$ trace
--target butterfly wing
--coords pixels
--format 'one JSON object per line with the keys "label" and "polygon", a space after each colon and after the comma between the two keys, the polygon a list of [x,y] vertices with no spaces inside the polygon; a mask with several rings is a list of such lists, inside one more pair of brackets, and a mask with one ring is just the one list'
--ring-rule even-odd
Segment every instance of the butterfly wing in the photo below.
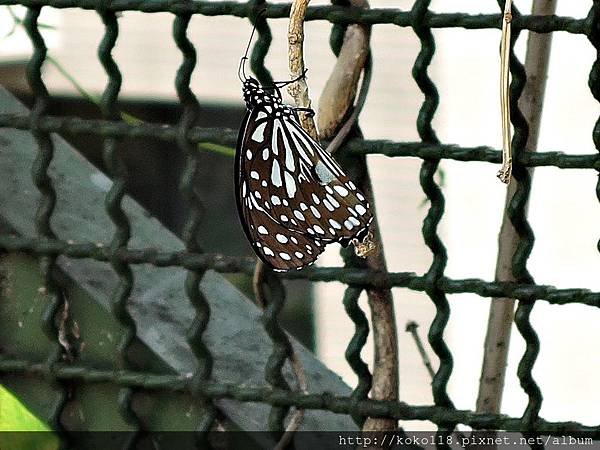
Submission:
{"label": "butterfly wing", "polygon": [[279,270],[288,270],[293,267],[300,268],[314,261],[327,243],[340,242],[345,245],[356,237],[362,239],[366,234],[372,218],[368,202],[331,156],[302,129],[293,110],[289,107],[277,105],[257,105],[247,114],[239,133],[236,156],[236,174],[238,207],[246,233],[258,255],[270,265]]}
{"label": "butterfly wing", "polygon": [[239,213],[244,231],[256,254],[268,265],[279,271],[286,271],[294,268],[298,269],[313,263],[324,249],[324,245],[317,239],[313,239],[286,227],[272,217],[269,203],[261,199],[268,197],[268,191],[262,184],[256,185],[254,172],[266,170],[266,159],[261,163],[252,156],[262,149],[257,145],[253,145],[253,141],[248,139],[256,133],[257,126],[264,133],[270,133],[269,123],[265,119],[265,112],[256,107],[253,111],[247,113],[241,126],[237,145],[235,163],[236,199]]}
{"label": "butterfly wing", "polygon": [[[294,116],[285,116],[279,121],[275,120],[272,142],[277,142],[279,147],[285,150],[285,172],[285,189],[282,204],[273,207],[275,214],[289,214],[292,219],[290,228],[319,238],[327,242],[339,241],[345,244],[355,237],[363,238],[372,220],[369,205],[364,196],[358,189],[328,152],[323,149],[301,126]],[[294,164],[287,163],[294,156]]]}

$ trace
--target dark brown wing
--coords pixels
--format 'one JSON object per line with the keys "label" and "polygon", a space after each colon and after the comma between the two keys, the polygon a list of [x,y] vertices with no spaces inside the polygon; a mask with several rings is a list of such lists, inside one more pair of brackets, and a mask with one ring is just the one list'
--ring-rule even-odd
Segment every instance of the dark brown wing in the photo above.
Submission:
{"label": "dark brown wing", "polygon": [[246,133],[242,142],[245,172],[249,174],[248,187],[267,210],[273,219],[294,230],[317,237],[327,242],[337,241],[354,237],[370,224],[371,216],[368,202],[329,154],[303,130],[295,120],[288,116],[273,117],[257,108],[252,131]]}
{"label": "dark brown wing", "polygon": [[[257,255],[267,264],[278,271],[286,271],[292,269],[299,269],[314,262],[324,249],[324,245],[320,240],[311,238],[288,228],[273,218],[268,207],[260,197],[268,195],[268,190],[263,186],[255,187],[253,192],[250,187],[254,182],[253,172],[261,169],[260,165],[252,164],[254,154],[249,155],[246,151],[255,152],[259,149],[254,145],[247,146],[248,134],[254,135],[257,126],[262,127],[263,132],[268,134],[273,122],[264,116],[265,112],[256,108],[251,112],[247,113],[241,126],[236,152],[235,169],[236,191],[236,199],[240,217],[245,233]],[[261,118],[257,119],[260,114]]]}
{"label": "dark brown wing", "polygon": [[246,115],[239,134],[236,155],[236,186],[238,207],[246,233],[258,255],[275,269],[288,270],[294,267],[299,268],[314,261],[327,243],[338,242],[346,244],[354,238],[364,238],[372,218],[368,202],[331,156],[303,130],[289,107],[270,104],[256,107]]}
{"label": "dark brown wing", "polygon": [[[289,214],[292,229],[319,237],[327,242],[348,240],[361,235],[368,227],[372,219],[368,202],[331,156],[303,130],[299,123],[294,118],[284,118],[279,122],[275,121],[273,142],[277,141],[280,148],[285,149],[285,184],[279,192],[283,190],[281,204],[274,207],[274,214]],[[290,154],[294,156],[294,165],[287,164]],[[292,179],[291,173],[297,182],[295,186],[291,183]],[[297,192],[292,191],[297,187]]]}

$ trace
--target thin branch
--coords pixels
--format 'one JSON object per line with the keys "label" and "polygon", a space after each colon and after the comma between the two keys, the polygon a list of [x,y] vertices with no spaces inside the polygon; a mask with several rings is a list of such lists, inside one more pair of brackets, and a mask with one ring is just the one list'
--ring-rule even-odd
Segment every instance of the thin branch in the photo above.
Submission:
{"label": "thin branch", "polygon": [[[318,116],[320,130],[329,137],[341,132],[340,139],[333,139],[339,145],[355,123],[366,97],[370,74],[369,29],[362,26],[350,24],[344,35],[344,39],[337,62],[321,96]],[[373,386],[370,394],[373,399],[382,400],[397,400],[399,389],[397,331],[392,292],[386,288],[368,288],[367,292],[371,316],[374,346]],[[373,192],[368,170],[365,166],[365,173],[360,187],[370,203],[374,218],[371,227],[374,242],[377,243],[366,259],[368,267],[381,273],[388,273],[377,218]],[[392,419],[374,418],[367,418],[363,426],[363,431],[388,431],[397,429],[397,421]],[[356,106],[354,102],[361,72],[364,72],[363,84]],[[364,0],[350,0],[353,7],[368,8],[368,3]],[[355,108],[347,122],[341,125],[351,108]]]}
{"label": "thin branch", "polygon": [[435,375],[435,372],[432,366],[431,361],[424,347],[421,339],[417,331],[418,327],[418,323],[414,321],[409,321],[406,325],[405,331],[411,333],[412,336],[423,363],[427,370],[429,374],[431,379],[433,379]]}
{"label": "thin branch", "polygon": [[505,3],[502,26],[502,34],[500,51],[501,55],[501,79],[500,83],[501,103],[502,142],[502,166],[497,175],[500,180],[506,184],[510,183],[512,170],[512,153],[511,134],[509,86],[510,84],[510,51],[511,33],[512,11],[512,0],[505,0]]}
{"label": "thin branch", "polygon": [[[304,19],[309,0],[294,0],[291,9],[288,30],[288,60],[291,79],[298,79],[298,81],[288,86],[288,91],[293,98],[297,107],[310,108],[311,104],[306,78],[302,75],[306,73],[304,65],[303,49],[304,33]],[[276,448],[277,450],[285,448],[293,436],[294,432],[298,430],[304,417],[304,410],[297,408],[291,419],[282,438]],[[303,366],[293,348],[290,357],[292,365],[299,387],[303,392],[307,392],[307,381]],[[318,136],[312,116],[300,111],[300,121],[302,126],[309,134],[314,139],[318,141]]]}
{"label": "thin branch", "polygon": [[[311,108],[311,102],[306,78],[302,76],[305,72],[303,52],[304,32],[304,19],[308,5],[310,0],[294,0],[291,7],[289,24],[288,29],[288,55],[289,67],[291,79],[299,78],[298,81],[288,86],[288,91],[294,100],[297,107],[307,108]],[[319,139],[313,118],[310,115],[300,112],[300,121],[302,126],[315,141]]]}
{"label": "thin branch", "polygon": [[[368,288],[367,292],[373,330],[374,354],[373,386],[371,393],[371,397],[376,400],[385,400],[394,401],[398,400],[399,387],[397,332],[392,291],[388,288]],[[381,273],[387,273],[387,267],[376,214],[373,192],[368,171],[361,186],[365,195],[369,199],[374,216],[371,228],[374,237],[374,241],[379,243],[367,258],[368,267]],[[368,418],[363,427],[363,431],[394,431],[397,427],[397,421],[393,419],[373,418]]]}
{"label": "thin branch", "polygon": [[[477,412],[496,414],[500,412],[514,310],[515,300],[508,298],[496,298],[491,301],[484,350],[484,356],[476,408]],[[536,152],[537,146],[550,55],[552,34],[541,34],[529,32],[525,62],[527,81],[519,106],[529,126],[529,134],[525,151]],[[499,246],[495,276],[496,281],[515,282],[512,270],[512,259],[519,241],[519,237],[506,213],[506,207],[498,240]],[[532,15],[551,15],[555,13],[557,0],[533,0]],[[513,197],[519,184],[514,178],[507,188],[505,206]]]}
{"label": "thin branch", "polygon": [[[334,154],[340,147],[349,135],[351,130],[353,129],[364,106],[370,85],[372,70],[372,58],[369,52],[364,63],[364,72],[360,90],[358,96],[358,98],[350,116],[339,130],[326,149],[329,153]],[[320,111],[325,111],[325,108],[320,107]],[[323,125],[325,130],[327,130],[327,126]]]}
{"label": "thin branch", "polygon": [[[321,94],[319,102],[318,124],[321,138],[330,139],[336,135],[340,136],[338,129],[347,113],[353,105],[357,90],[358,82],[369,54],[369,31],[362,25],[349,25],[346,30],[344,36],[344,41],[333,70]],[[354,108],[356,112],[360,108]]]}
{"label": "thin branch", "polygon": [[266,298],[264,290],[265,283],[264,282],[266,267],[262,261],[258,260],[255,266],[253,277],[253,290],[255,298],[255,302],[263,311],[266,307]]}
{"label": "thin branch", "polygon": [[[256,264],[253,277],[253,288],[256,304],[264,311],[267,306],[266,294],[264,288],[266,284],[265,280],[267,268],[263,262],[259,260]],[[273,450],[282,450],[286,448],[301,424],[304,417],[304,409],[296,409],[292,415],[284,433]],[[302,393],[307,393],[307,379],[305,371],[296,351],[293,347],[289,356],[292,369],[297,382],[298,388]]]}
{"label": "thin branch", "polygon": [[[282,450],[288,447],[288,445],[293,437],[295,432],[299,429],[304,417],[304,409],[296,409],[290,420],[282,437],[278,443],[274,448],[274,450]],[[303,394],[307,394],[307,380],[303,365],[300,360],[296,351],[292,349],[292,353],[290,356],[291,365],[297,381],[298,388]]]}

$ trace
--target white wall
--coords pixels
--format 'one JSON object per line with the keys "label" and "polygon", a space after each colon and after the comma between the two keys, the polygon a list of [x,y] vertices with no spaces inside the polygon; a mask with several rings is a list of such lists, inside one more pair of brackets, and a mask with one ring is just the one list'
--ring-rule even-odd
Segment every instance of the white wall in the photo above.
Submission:
{"label": "white wall", "polygon": [[[538,168],[533,180],[530,220],[537,238],[528,266],[537,283],[562,287],[583,287],[598,291],[600,284],[598,273],[600,258],[595,245],[600,237],[600,211],[595,193],[596,173],[588,170],[566,170]],[[441,103],[433,124],[441,141],[467,146],[488,145],[498,149],[501,144],[498,83],[499,30],[469,31],[458,29],[434,31],[437,49],[430,73],[440,91]],[[596,406],[600,398],[600,390],[594,383],[600,375],[600,359],[597,352],[599,310],[581,306],[552,306],[542,301],[537,303],[531,318],[541,340],[541,351],[533,373],[545,396],[541,415],[550,420],[576,419],[590,425],[600,421]],[[499,167],[489,164],[445,161],[442,166],[446,174],[446,212],[439,228],[449,256],[446,275],[453,278],[481,278],[493,281],[498,233],[506,188],[494,177]],[[590,135],[600,109],[588,90],[587,79],[595,53],[584,36],[555,33],[539,151],[563,151],[567,153],[596,153]],[[415,111],[421,99],[409,72],[419,45],[408,31],[376,26],[373,36],[376,69],[371,98],[360,122],[368,138],[380,136],[397,140],[414,140]],[[424,195],[418,190],[418,161],[370,157],[369,162],[375,186],[377,206],[390,270],[424,272],[431,261],[420,235],[420,225],[425,211],[419,204]],[[473,408],[476,399],[489,301],[472,294],[448,295],[453,311],[445,336],[455,359],[455,369],[448,388],[457,408]],[[411,338],[403,331],[407,318],[419,321],[423,339],[434,313],[431,302],[421,294],[394,289],[400,343],[401,399],[420,404],[431,402],[429,377],[423,368]],[[350,381],[355,379],[339,355],[353,332],[351,322],[342,315],[338,299],[343,287],[319,285],[319,349],[324,358]],[[523,340],[514,329],[502,412],[520,417],[527,402],[516,377],[516,367],[524,349]],[[447,1],[434,1],[431,10],[443,12],[497,13],[497,2]],[[559,2],[558,14],[586,17],[589,7],[588,2]],[[516,2],[522,12],[528,11],[532,2]],[[524,56],[525,32],[519,42],[520,53]],[[364,359],[372,360],[371,348],[364,352]]]}

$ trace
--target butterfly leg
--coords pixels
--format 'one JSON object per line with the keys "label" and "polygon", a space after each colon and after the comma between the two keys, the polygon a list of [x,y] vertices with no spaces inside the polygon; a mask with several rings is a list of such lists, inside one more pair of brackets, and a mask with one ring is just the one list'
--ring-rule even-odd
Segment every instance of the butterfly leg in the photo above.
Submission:
{"label": "butterfly leg", "polygon": [[308,69],[304,69],[303,73],[294,79],[286,81],[276,81],[272,84],[278,88],[280,88],[296,82],[306,77],[306,72],[307,74]]}
{"label": "butterfly leg", "polygon": [[294,108],[295,113],[296,112],[304,112],[309,117],[313,117],[315,116],[315,112],[314,110],[310,108],[301,107],[298,107]]}

